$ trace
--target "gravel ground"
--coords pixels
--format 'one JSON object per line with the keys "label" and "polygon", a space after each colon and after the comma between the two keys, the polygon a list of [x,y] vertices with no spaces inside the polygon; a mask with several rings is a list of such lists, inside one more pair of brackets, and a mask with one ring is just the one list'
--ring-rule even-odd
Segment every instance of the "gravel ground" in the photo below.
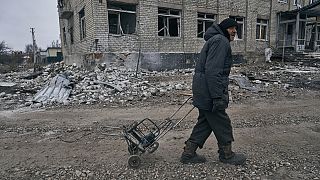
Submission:
{"label": "gravel ground", "polygon": [[[288,72],[289,67],[283,68],[275,64],[266,67],[256,66],[250,67],[246,66],[236,67],[232,70],[234,74],[244,74],[251,78],[250,82],[264,91],[254,92],[242,89],[233,81],[230,85],[230,91],[232,99],[228,111],[233,124],[235,137],[234,150],[245,153],[248,157],[246,164],[241,166],[236,166],[221,164],[218,160],[216,140],[212,136],[198,153],[204,155],[208,160],[205,164],[191,165],[180,164],[179,160],[185,140],[187,139],[196,120],[197,114],[196,109],[173,130],[160,139],[158,150],[151,154],[145,153],[141,155],[141,166],[135,169],[128,166],[128,147],[121,134],[121,127],[146,118],[150,118],[157,123],[163,122],[165,118],[170,116],[187,97],[180,94],[191,91],[187,89],[175,90],[160,96],[154,96],[144,99],[132,101],[128,104],[114,103],[107,104],[101,103],[86,105],[53,106],[42,108],[25,107],[21,109],[0,110],[0,179],[282,179],[320,179],[320,144],[320,98],[318,82],[320,73]],[[177,76],[173,75],[168,77],[155,76],[145,78],[149,83],[166,82],[178,82],[182,80],[187,84],[191,84],[191,73],[187,76]],[[188,104],[182,108],[178,116],[185,114],[192,105]],[[307,67],[296,65],[300,71]]]}

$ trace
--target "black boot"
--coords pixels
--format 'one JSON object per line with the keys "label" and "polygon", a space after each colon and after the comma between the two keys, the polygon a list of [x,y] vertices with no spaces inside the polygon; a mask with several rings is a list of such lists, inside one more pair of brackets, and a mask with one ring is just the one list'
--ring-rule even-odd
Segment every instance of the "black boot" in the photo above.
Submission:
{"label": "black boot", "polygon": [[180,160],[183,164],[192,163],[202,163],[206,162],[206,161],[205,157],[202,156],[197,154],[196,151],[198,147],[198,145],[189,141],[187,141],[185,146],[184,148],[184,152],[183,152],[181,157]]}
{"label": "black boot", "polygon": [[244,164],[246,160],[246,156],[243,154],[238,153],[234,153],[232,150],[231,143],[223,146],[219,145],[219,151],[218,149],[219,156],[219,160],[224,163],[235,165],[240,165]]}

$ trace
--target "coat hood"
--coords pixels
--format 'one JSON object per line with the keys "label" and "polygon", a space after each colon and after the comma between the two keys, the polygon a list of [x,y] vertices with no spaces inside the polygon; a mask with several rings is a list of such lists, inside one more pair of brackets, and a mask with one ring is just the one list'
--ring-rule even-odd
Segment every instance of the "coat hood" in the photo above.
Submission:
{"label": "coat hood", "polygon": [[215,22],[213,25],[209,27],[205,33],[204,38],[205,41],[207,41],[212,37],[218,34],[220,34],[224,36],[224,34],[220,28]]}

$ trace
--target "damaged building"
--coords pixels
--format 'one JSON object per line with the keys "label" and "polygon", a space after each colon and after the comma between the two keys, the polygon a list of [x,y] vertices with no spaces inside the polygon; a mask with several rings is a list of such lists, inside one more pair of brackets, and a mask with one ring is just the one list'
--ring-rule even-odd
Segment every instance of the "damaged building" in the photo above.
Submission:
{"label": "damaged building", "polygon": [[87,66],[97,63],[120,63],[133,68],[139,67],[150,70],[162,70],[178,68],[188,68],[193,66],[204,43],[203,37],[206,29],[215,22],[219,22],[228,17],[234,18],[239,24],[237,39],[232,42],[233,51],[236,61],[255,59],[264,54],[264,49],[270,47],[275,51],[289,51],[302,53],[309,52],[320,52],[320,1],[304,0],[240,0],[236,1],[204,0],[191,1],[179,0],[58,0],[58,8],[62,47],[65,63],[70,64],[75,63],[80,66]]}

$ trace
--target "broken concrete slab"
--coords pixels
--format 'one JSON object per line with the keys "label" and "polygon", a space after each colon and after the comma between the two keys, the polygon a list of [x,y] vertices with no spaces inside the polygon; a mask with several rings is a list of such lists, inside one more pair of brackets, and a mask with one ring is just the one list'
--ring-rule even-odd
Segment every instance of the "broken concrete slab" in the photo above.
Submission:
{"label": "broken concrete slab", "polygon": [[34,96],[33,101],[36,102],[40,103],[41,102],[45,103],[52,102],[64,103],[67,99],[69,96],[72,89],[70,86],[70,82],[65,75],[61,74],[59,74],[56,76],[44,87]]}
{"label": "broken concrete slab", "polygon": [[252,91],[253,92],[259,92],[260,90],[256,87],[252,85],[248,78],[248,77],[240,75],[232,75],[228,78],[230,78],[230,80],[234,80],[240,87],[240,88]]}

